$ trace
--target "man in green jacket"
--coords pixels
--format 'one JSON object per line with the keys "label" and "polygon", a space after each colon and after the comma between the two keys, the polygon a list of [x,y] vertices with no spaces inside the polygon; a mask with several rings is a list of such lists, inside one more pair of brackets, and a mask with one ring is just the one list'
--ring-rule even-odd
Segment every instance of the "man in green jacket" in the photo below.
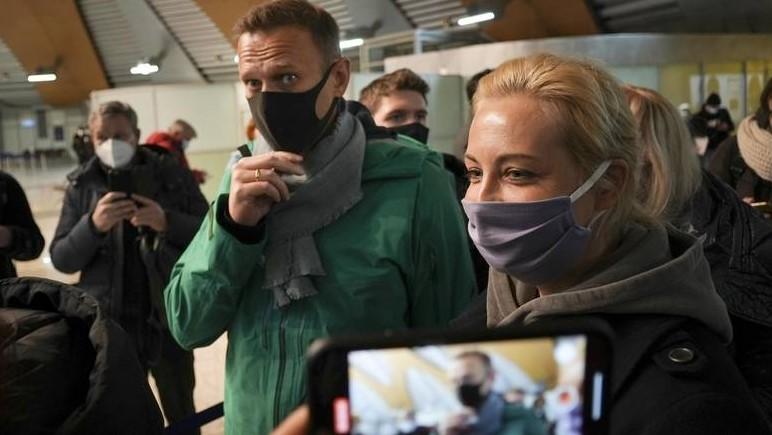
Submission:
{"label": "man in green jacket", "polygon": [[186,348],[207,346],[227,330],[229,342],[226,366],[225,416],[227,434],[266,434],[304,400],[306,392],[304,355],[309,344],[316,338],[334,334],[444,325],[463,310],[476,291],[460,210],[440,156],[429,150],[403,144],[386,134],[366,136],[362,123],[344,109],[342,97],[350,79],[349,62],[340,56],[337,24],[328,13],[302,0],[279,0],[258,5],[237,23],[239,71],[261,139],[251,145],[252,156],[240,159],[223,179],[222,192],[195,238],[176,266],[165,295],[171,333]]}

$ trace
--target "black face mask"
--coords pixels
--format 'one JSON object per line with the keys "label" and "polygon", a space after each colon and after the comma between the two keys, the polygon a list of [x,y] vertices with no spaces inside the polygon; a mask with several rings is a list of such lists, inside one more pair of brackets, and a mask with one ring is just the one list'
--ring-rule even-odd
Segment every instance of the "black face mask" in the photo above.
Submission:
{"label": "black face mask", "polygon": [[481,390],[482,384],[464,384],[457,387],[457,394],[460,402],[465,406],[477,409],[485,402],[487,395],[482,394]]}
{"label": "black face mask", "polygon": [[336,112],[337,98],[333,100],[332,104],[323,118],[319,119],[316,114],[316,104],[318,96],[326,83],[333,68],[334,64],[326,71],[320,82],[308,91],[296,93],[284,92],[260,92],[248,100],[249,107],[257,128],[260,133],[274,150],[291,152],[300,154],[312,147],[323,138]]}
{"label": "black face mask", "polygon": [[391,130],[397,133],[410,137],[423,144],[427,144],[429,133],[429,129],[421,123],[413,123],[409,124],[403,125],[391,128]]}

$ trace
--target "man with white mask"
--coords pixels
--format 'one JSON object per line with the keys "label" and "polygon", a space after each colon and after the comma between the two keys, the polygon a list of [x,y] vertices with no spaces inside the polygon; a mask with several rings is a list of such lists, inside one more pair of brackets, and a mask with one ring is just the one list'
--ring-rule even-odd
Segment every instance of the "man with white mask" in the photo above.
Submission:
{"label": "man with white mask", "polygon": [[127,331],[143,365],[152,372],[158,386],[164,412],[170,423],[179,420],[194,412],[192,395],[194,382],[192,353],[181,350],[167,332],[162,306],[162,290],[168,280],[172,265],[193,237],[207,210],[207,204],[190,172],[168,156],[161,156],[143,147],[138,147],[137,115],[129,105],[115,100],[102,104],[91,116],[89,122],[95,156],[68,175],[69,185],[66,192],[59,222],[50,249],[52,262],[57,269],[66,273],[80,272],[79,286],[99,300],[103,309]]}

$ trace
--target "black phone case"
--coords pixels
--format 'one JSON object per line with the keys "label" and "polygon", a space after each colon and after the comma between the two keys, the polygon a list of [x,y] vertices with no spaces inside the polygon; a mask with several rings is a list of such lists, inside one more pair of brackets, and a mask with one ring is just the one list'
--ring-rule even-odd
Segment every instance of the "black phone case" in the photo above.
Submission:
{"label": "black phone case", "polygon": [[[356,350],[369,350],[395,348],[408,348],[431,345],[446,345],[518,339],[543,338],[582,334],[588,337],[588,352],[586,357],[585,382],[586,394],[595,394],[592,375],[599,372],[604,375],[601,387],[602,408],[598,419],[584,418],[583,435],[604,435],[608,433],[606,410],[610,378],[612,330],[606,323],[597,319],[579,318],[567,318],[558,320],[552,320],[547,324],[501,327],[494,329],[440,329],[415,331],[387,332],[381,334],[340,336],[316,341],[309,347],[307,368],[308,382],[308,402],[311,418],[310,434],[334,435],[332,405],[335,398],[348,397],[348,352]],[[583,402],[583,413],[585,417],[591,415],[593,403],[590,399]]]}

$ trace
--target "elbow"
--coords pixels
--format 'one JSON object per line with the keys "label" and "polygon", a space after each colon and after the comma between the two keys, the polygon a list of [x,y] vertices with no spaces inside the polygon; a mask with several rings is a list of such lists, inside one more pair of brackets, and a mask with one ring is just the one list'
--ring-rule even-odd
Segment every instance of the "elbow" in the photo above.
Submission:
{"label": "elbow", "polygon": [[78,255],[71,255],[73,253],[63,252],[67,250],[55,241],[52,244],[50,250],[50,255],[52,263],[57,270],[63,273],[72,274],[80,271],[84,265],[77,260],[81,257]]}

